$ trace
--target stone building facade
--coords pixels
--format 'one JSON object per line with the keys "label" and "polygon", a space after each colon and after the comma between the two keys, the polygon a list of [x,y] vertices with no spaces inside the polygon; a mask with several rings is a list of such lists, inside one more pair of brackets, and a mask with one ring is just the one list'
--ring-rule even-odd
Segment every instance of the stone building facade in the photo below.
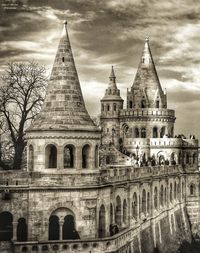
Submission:
{"label": "stone building facade", "polygon": [[101,102],[101,129],[94,124],[86,110],[67,32],[67,24],[65,23],[53,67],[43,107],[38,116],[27,131],[27,169],[20,171],[0,171],[0,253],[42,252],[63,253],[68,252],[117,253],[171,252],[177,249],[183,240],[191,241],[191,237],[199,234],[199,198],[200,194],[198,165],[197,161],[198,141],[192,137],[188,139],[178,136],[174,137],[175,112],[167,108],[167,95],[162,91],[151,53],[148,40],[146,40],[144,49],[134,83],[127,95],[127,109],[123,109],[123,100],[117,87],[115,73],[112,67],[108,88]]}

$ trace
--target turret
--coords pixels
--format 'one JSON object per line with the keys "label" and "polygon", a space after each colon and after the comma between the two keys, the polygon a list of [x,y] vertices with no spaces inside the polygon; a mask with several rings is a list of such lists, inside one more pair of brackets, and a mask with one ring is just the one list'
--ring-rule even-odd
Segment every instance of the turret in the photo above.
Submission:
{"label": "turret", "polygon": [[67,30],[67,23],[65,22],[51,74],[46,93],[46,96],[41,110],[37,117],[27,131],[28,147],[28,168],[32,171],[41,171],[46,173],[50,172],[61,173],[70,171],[70,169],[93,169],[98,168],[98,146],[100,139],[100,131],[90,117],[86,109],[73,56]]}
{"label": "turret", "polygon": [[101,116],[102,136],[102,141],[106,143],[114,142],[114,139],[117,140],[119,133],[119,114],[121,109],[123,109],[123,100],[120,95],[120,91],[117,87],[116,82],[116,77],[115,75],[113,66],[112,65],[111,72],[109,78],[109,83],[104,96],[101,101]]}

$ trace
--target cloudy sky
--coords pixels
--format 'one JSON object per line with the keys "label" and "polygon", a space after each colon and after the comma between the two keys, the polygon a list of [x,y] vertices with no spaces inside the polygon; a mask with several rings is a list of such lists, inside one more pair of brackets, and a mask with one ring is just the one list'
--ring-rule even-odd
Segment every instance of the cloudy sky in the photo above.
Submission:
{"label": "cloudy sky", "polygon": [[111,65],[114,65],[118,86],[124,99],[126,98],[126,90],[132,86],[146,35],[150,37],[150,44],[162,86],[168,92],[168,107],[176,110],[176,133],[183,133],[188,135],[192,133],[200,137],[200,42],[200,0],[97,0],[21,0],[26,6],[17,10],[9,10],[2,4],[0,8],[0,73],[4,70],[7,62],[33,60],[46,65],[49,70],[51,69],[62,29],[63,20],[67,20],[70,38],[82,88],[87,107],[91,115],[97,115],[100,111],[100,105],[99,101],[102,97],[107,86]]}

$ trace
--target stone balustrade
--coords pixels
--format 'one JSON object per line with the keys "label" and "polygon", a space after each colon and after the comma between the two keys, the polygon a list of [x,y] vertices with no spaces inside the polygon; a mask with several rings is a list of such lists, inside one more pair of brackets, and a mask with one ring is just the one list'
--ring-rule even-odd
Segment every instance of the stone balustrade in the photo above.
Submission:
{"label": "stone balustrade", "polygon": [[131,117],[146,116],[160,116],[169,117],[169,116],[174,118],[175,116],[175,112],[174,110],[166,109],[147,108],[141,109],[141,108],[139,109],[124,109],[120,111],[120,116],[127,116]]}

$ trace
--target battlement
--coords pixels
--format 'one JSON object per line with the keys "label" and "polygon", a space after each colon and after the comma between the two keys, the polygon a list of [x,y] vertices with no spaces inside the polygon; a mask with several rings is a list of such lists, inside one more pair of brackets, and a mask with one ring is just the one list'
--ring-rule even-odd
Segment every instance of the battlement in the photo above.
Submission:
{"label": "battlement", "polygon": [[141,109],[141,108],[139,109],[126,109],[120,110],[120,116],[136,117],[141,116],[147,116],[149,117],[154,116],[152,117],[159,116],[175,118],[175,111],[170,109],[166,109],[162,108],[163,109],[151,108],[147,108]]}

